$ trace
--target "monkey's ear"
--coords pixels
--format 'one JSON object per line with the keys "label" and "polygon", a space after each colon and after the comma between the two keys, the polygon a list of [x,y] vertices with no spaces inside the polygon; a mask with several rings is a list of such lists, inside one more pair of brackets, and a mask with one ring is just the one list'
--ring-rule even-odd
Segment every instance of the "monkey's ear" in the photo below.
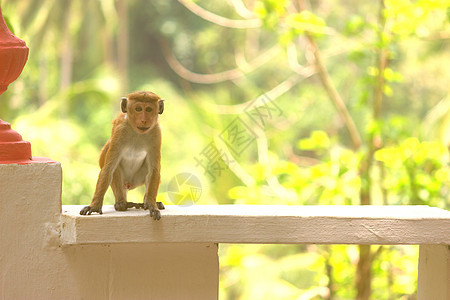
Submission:
{"label": "monkey's ear", "polygon": [[162,99],[158,101],[159,105],[159,114],[162,114],[164,110],[164,101],[166,101]]}
{"label": "monkey's ear", "polygon": [[126,97],[122,97],[121,100],[121,110],[123,113],[127,113],[127,99]]}

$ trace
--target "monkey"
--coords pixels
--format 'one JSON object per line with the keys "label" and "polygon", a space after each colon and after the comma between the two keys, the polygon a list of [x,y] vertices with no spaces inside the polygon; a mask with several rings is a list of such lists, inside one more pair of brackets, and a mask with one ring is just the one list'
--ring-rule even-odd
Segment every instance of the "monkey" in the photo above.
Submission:
{"label": "monkey", "polygon": [[[121,112],[113,121],[112,132],[110,138],[102,148],[99,161],[100,171],[91,204],[82,208],[79,215],[89,215],[94,212],[101,214],[104,196],[110,185],[115,198],[115,211],[124,211],[132,207],[148,209],[153,220],[159,220],[161,216],[160,210],[165,209],[163,202],[155,202],[160,183],[161,137],[161,131],[158,121],[159,116],[164,110],[164,100],[152,92],[140,91],[132,93],[121,99]],[[146,188],[143,204],[127,202],[127,191],[144,184]]]}

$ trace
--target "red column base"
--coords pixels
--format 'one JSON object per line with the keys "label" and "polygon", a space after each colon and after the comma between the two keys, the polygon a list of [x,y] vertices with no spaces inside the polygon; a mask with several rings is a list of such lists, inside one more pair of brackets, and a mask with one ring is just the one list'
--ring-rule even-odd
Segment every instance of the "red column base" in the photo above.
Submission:
{"label": "red column base", "polygon": [[10,123],[5,122],[0,119],[0,164],[27,164],[32,163],[55,162],[46,158],[32,157],[31,150],[31,145],[28,141],[23,141],[21,135],[15,131],[11,129]]}

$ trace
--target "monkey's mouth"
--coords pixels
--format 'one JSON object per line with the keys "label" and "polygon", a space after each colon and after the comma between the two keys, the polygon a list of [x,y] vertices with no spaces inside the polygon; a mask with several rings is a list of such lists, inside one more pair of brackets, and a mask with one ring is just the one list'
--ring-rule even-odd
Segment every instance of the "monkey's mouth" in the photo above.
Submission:
{"label": "monkey's mouth", "polygon": [[144,132],[150,129],[150,127],[137,127],[140,131]]}

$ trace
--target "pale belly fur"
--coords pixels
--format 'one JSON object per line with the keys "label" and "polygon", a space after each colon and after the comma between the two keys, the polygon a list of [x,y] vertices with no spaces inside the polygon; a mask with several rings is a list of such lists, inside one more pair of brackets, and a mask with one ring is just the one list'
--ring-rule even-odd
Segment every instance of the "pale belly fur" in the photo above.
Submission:
{"label": "pale belly fur", "polygon": [[149,168],[146,161],[147,152],[139,149],[126,149],[119,165],[119,167],[121,170],[123,178],[123,183],[127,189],[132,189],[139,185],[144,183],[148,174]]}

